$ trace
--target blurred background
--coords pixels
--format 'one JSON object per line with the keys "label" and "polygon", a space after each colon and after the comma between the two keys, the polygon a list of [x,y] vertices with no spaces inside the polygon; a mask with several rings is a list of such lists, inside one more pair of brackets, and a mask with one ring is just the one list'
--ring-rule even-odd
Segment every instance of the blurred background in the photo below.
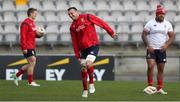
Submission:
{"label": "blurred background", "polygon": [[3,55],[21,54],[19,43],[19,26],[22,21],[27,17],[26,12],[28,8],[33,7],[38,9],[39,14],[36,20],[36,25],[46,28],[46,32],[45,36],[40,39],[37,39],[37,54],[63,54],[68,55],[74,53],[71,44],[71,40],[69,32],[69,28],[71,21],[67,13],[67,9],[73,6],[80,10],[83,13],[89,13],[94,14],[101,18],[109,24],[115,31],[119,35],[118,39],[114,41],[105,31],[98,27],[96,27],[97,32],[100,40],[100,55],[113,55],[115,59],[115,65],[114,70],[115,76],[115,80],[146,80],[146,62],[145,57],[146,51],[144,47],[141,39],[141,35],[143,28],[147,21],[154,18],[157,4],[162,4],[166,11],[166,19],[172,23],[176,37],[176,38],[172,46],[167,50],[168,61],[166,65],[165,72],[165,79],[172,81],[180,81],[180,50],[179,52],[180,44],[180,0],[0,0],[0,54]]}

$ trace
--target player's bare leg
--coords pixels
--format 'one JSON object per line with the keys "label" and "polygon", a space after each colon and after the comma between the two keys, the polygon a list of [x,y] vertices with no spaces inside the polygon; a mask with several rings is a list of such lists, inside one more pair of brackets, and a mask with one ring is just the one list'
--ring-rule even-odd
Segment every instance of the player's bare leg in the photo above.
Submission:
{"label": "player's bare leg", "polygon": [[82,68],[81,78],[82,77],[83,90],[82,97],[88,97],[88,93],[87,82],[87,75],[88,77],[87,73],[87,69],[84,65]]}
{"label": "player's bare leg", "polygon": [[166,92],[162,89],[163,87],[163,74],[165,63],[160,63],[157,65],[158,69],[157,80],[157,93],[163,94],[167,94],[167,92]]}
{"label": "player's bare leg", "polygon": [[28,75],[28,84],[32,86],[40,86],[40,85],[34,82],[33,81],[33,74],[36,62],[36,57],[34,56],[30,56],[32,57],[27,58],[29,64],[28,65],[27,73]]}
{"label": "player's bare leg", "polygon": [[95,92],[94,81],[94,69],[93,62],[89,60],[87,60],[86,63],[88,69],[87,69],[89,77],[89,91],[90,93],[94,93]]}
{"label": "player's bare leg", "polygon": [[14,80],[14,83],[17,87],[19,85],[18,82],[19,78],[18,80],[18,77],[26,72],[28,67],[28,64],[23,66],[22,67],[15,75],[15,73],[11,76]]}
{"label": "player's bare leg", "polygon": [[16,74],[17,78],[18,77],[23,74],[24,74],[25,71],[26,73],[28,66],[28,64],[27,64],[23,66],[22,67]]}
{"label": "player's bare leg", "polygon": [[147,76],[148,86],[153,86],[153,74],[154,68],[156,63],[154,59],[147,59],[148,68],[147,71]]}

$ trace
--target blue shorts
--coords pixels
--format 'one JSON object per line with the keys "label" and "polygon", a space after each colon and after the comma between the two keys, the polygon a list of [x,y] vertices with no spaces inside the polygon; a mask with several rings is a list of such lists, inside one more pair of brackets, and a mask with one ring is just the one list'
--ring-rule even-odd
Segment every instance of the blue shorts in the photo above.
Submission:
{"label": "blue shorts", "polygon": [[154,53],[151,53],[147,51],[146,58],[147,59],[155,59],[156,63],[159,63],[157,64],[162,63],[166,63],[166,52],[164,52],[166,51],[162,52],[158,49],[159,50],[154,50]]}
{"label": "blue shorts", "polygon": [[92,55],[97,56],[99,51],[99,46],[97,44],[96,46],[92,46],[81,51],[81,52],[80,58],[83,59],[87,59],[85,58],[89,55]]}
{"label": "blue shorts", "polygon": [[32,56],[36,56],[36,52],[35,49],[28,49],[26,54],[24,54],[24,57],[27,58]]}

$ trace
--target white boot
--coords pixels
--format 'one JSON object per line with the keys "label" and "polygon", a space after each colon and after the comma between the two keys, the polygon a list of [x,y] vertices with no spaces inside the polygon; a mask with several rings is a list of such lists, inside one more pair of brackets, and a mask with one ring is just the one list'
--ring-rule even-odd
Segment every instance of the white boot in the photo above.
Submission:
{"label": "white boot", "polygon": [[167,92],[165,92],[162,88],[160,89],[155,93],[163,94],[167,94]]}
{"label": "white boot", "polygon": [[91,93],[95,93],[95,89],[94,84],[89,84],[89,92]]}
{"label": "white boot", "polygon": [[31,82],[30,85],[28,82],[28,85],[33,86],[41,86],[35,82]]}
{"label": "white boot", "polygon": [[88,96],[88,91],[86,90],[84,90],[82,94],[82,98],[83,97],[87,98]]}
{"label": "white boot", "polygon": [[18,85],[18,78],[15,73],[13,75],[12,73],[11,79],[12,77],[14,79],[14,83],[17,87]]}

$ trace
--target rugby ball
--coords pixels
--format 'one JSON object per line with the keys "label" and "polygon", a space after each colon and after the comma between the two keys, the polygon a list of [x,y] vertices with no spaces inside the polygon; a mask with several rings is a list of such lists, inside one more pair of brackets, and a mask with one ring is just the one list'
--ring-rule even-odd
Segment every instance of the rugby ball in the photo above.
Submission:
{"label": "rugby ball", "polygon": [[46,32],[44,28],[42,27],[37,27],[37,29],[36,30],[40,33],[36,33],[36,38],[42,38],[40,37],[44,36],[45,32]]}
{"label": "rugby ball", "polygon": [[149,86],[147,87],[142,91],[146,94],[151,95],[156,93],[157,91],[156,87],[152,86]]}

